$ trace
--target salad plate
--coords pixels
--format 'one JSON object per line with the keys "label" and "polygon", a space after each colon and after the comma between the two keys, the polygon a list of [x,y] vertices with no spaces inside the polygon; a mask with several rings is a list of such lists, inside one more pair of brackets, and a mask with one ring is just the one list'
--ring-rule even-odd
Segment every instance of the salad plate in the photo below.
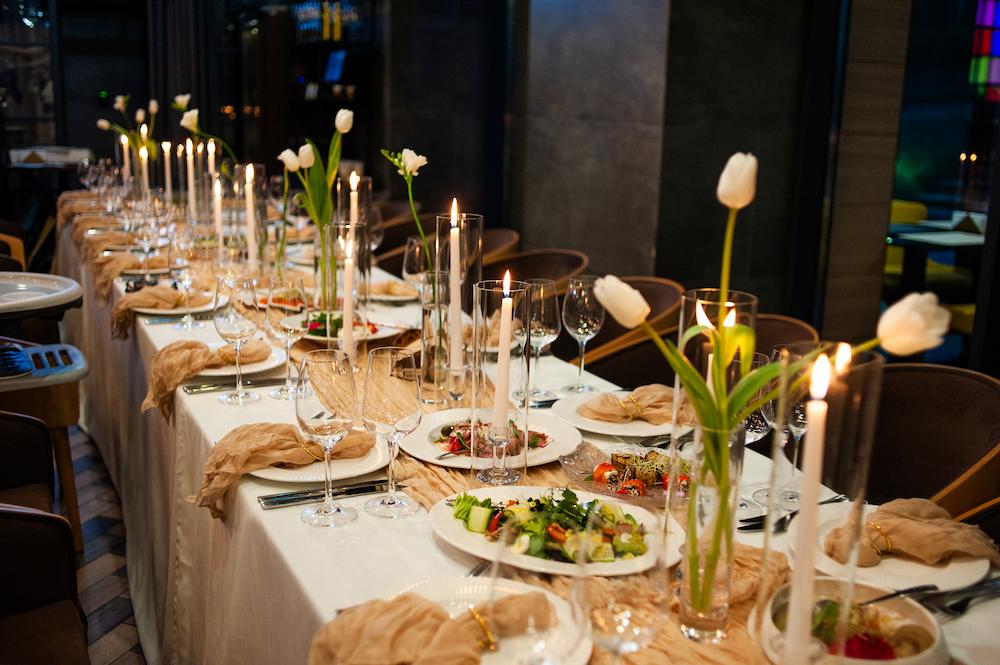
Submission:
{"label": "salad plate", "polygon": [[[425,415],[419,427],[400,442],[400,447],[414,457],[428,463],[458,469],[469,469],[472,462],[467,446],[460,448],[465,454],[455,454],[439,459],[455,443],[459,448],[462,442],[468,441],[469,409],[458,408],[440,411]],[[552,462],[574,450],[581,443],[581,435],[576,429],[548,415],[531,413],[528,419],[529,442],[527,458],[527,466],[536,466]],[[488,468],[491,464],[491,459],[484,457],[475,459],[475,468]]]}
{"label": "salad plate", "polygon": [[[577,412],[578,408],[586,402],[597,397],[600,393],[590,393],[562,398],[554,403],[551,408],[553,414],[578,429],[599,434],[622,437],[648,437],[672,434],[674,425],[670,422],[655,425],[646,421],[639,420],[623,423],[618,423],[596,420],[584,417]],[[622,398],[629,395],[631,391],[617,391],[613,393]],[[691,430],[688,426],[685,430]]]}
{"label": "salad plate", "polygon": [[538,592],[544,593],[556,614],[557,624],[551,630],[533,636],[523,635],[506,637],[498,641],[498,651],[482,653],[482,662],[486,665],[496,665],[515,662],[530,662],[537,644],[543,639],[549,653],[566,665],[583,665],[588,662],[593,645],[589,636],[580,634],[573,616],[572,608],[564,599],[541,587],[503,578],[492,579],[484,578],[441,578],[424,580],[384,596],[387,601],[406,593],[413,593],[438,604],[453,618],[468,612],[468,609],[489,601],[511,595]]}
{"label": "salad plate", "polygon": [[[936,584],[941,591],[957,589],[976,583],[988,574],[990,565],[989,560],[957,555],[944,565],[929,565],[910,558],[891,555],[886,556],[875,566],[857,568],[856,580],[862,583],[896,590],[924,584]],[[818,547],[816,559],[816,570],[834,577],[847,577],[848,567],[825,554],[824,545],[827,534],[833,529],[842,526],[847,519],[851,504],[846,502],[819,506],[818,519]],[[798,522],[797,518],[791,521],[788,530],[788,544],[794,555]],[[877,510],[877,505],[865,505],[865,515]]]}
{"label": "salad plate", "polygon": [[[272,347],[270,356],[264,360],[259,362],[241,364],[241,370],[243,375],[245,375],[267,371],[284,365],[285,359],[285,353],[284,349]],[[236,375],[236,369],[235,365],[226,365],[221,367],[204,369],[198,375],[203,376],[223,377]],[[215,351],[220,348],[228,345],[224,342],[213,342],[208,344],[210,350]]]}
{"label": "salad plate", "polygon": [[[389,455],[387,445],[384,441],[376,440],[375,444],[363,457],[348,459],[331,459],[331,481],[348,480],[383,468],[389,463]],[[324,482],[323,462],[318,461],[305,466],[294,468],[284,468],[271,466],[249,472],[252,476],[271,481],[297,483],[320,483]]]}
{"label": "salad plate", "polygon": [[[574,492],[560,488],[511,486],[507,487],[489,487],[470,490],[465,494],[481,501],[505,505],[512,500],[525,505],[527,500],[551,497],[553,502],[559,502],[568,493],[577,499],[576,504],[596,501],[605,505],[620,518],[630,516],[637,525],[645,529],[645,552],[638,555],[632,554],[627,558],[616,553],[613,560],[593,563],[587,566],[588,574],[599,576],[619,576],[643,572],[656,565],[658,540],[652,536],[658,531],[658,518],[642,507],[626,504],[589,492]],[[429,514],[432,530],[441,540],[465,552],[486,560],[496,559],[504,546],[490,540],[484,533],[469,530],[468,521],[455,516],[456,506],[448,505],[461,495],[456,494],[440,501],[432,507]],[[577,575],[581,572],[577,564],[557,559],[531,555],[507,548],[502,550],[503,563],[525,570],[548,574]],[[674,544],[666,557],[666,565],[671,566],[680,561],[681,555],[677,547],[682,539],[674,538],[669,541]],[[671,533],[681,533],[680,527],[671,517],[669,528]],[[533,515],[546,521],[550,513],[543,511],[534,511]],[[514,544],[519,549],[522,532]],[[477,517],[469,508],[469,518]]]}

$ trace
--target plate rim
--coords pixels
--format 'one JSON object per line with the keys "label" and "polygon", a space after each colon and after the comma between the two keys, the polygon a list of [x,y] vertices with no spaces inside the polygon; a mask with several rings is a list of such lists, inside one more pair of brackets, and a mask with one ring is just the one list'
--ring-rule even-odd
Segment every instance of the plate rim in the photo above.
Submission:
{"label": "plate rim", "polygon": [[[585,431],[608,436],[641,437],[666,435],[672,433],[674,425],[672,421],[658,426],[642,420],[649,430],[638,433],[624,433],[615,427],[638,424],[635,420],[626,424],[620,423],[609,423],[586,418],[577,414],[575,407],[572,414],[581,419],[580,422],[574,422],[564,415],[559,408],[561,403],[569,404],[577,402],[581,404],[585,401],[592,399],[606,392],[621,395],[626,395],[632,392],[628,390],[603,390],[596,393],[566,396],[561,398],[552,404],[551,409],[552,413],[572,426]],[[581,423],[594,423],[597,427],[591,427],[580,424]]]}
{"label": "plate rim", "polygon": [[[246,366],[241,366],[241,372],[244,376],[269,371],[281,366],[284,361],[285,350],[268,343],[271,350],[271,354],[268,359],[281,357],[271,365],[255,369],[248,370]],[[197,376],[210,377],[221,377],[236,376],[235,365],[226,365],[219,368],[202,370]],[[213,351],[228,345],[226,342],[208,342],[207,345]],[[231,368],[232,372],[224,372],[224,370]],[[258,361],[263,363],[268,361]]]}
{"label": "plate rim", "polygon": [[[347,480],[371,473],[387,465],[389,461],[388,445],[376,438],[375,443],[369,454],[373,451],[377,451],[377,458],[374,462],[376,465],[358,473],[348,476],[337,477],[335,469],[336,463],[350,460],[331,460],[332,482]],[[269,466],[262,469],[257,469],[247,474],[262,480],[273,482],[278,482],[302,484],[307,483],[323,483],[322,470],[319,479],[289,478],[277,478],[267,473],[276,467]],[[299,471],[310,468],[323,462],[317,461],[310,464],[292,469],[285,469],[282,471]],[[351,458],[352,461],[364,458]]]}

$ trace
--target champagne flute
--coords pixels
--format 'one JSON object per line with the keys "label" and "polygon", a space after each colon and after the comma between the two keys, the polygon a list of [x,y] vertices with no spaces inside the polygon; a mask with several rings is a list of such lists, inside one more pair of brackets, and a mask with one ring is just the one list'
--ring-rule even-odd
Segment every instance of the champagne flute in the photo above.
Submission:
{"label": "champagne flute", "polygon": [[571,393],[586,393],[598,390],[583,381],[585,347],[587,342],[597,334],[603,326],[606,311],[597,299],[594,289],[597,277],[590,275],[569,278],[568,289],[563,301],[562,317],[565,328],[578,342],[580,350],[579,364],[577,381],[562,388],[563,391]]}
{"label": "champagne flute", "polygon": [[168,249],[168,267],[172,278],[183,287],[185,299],[185,314],[181,320],[172,326],[176,329],[190,331],[194,329],[203,327],[203,322],[195,321],[191,313],[190,296],[190,290],[194,280],[195,270],[192,264],[194,257],[194,231],[189,225],[181,227],[175,227]]}
{"label": "champagne flute", "polygon": [[388,484],[389,490],[386,496],[370,500],[365,505],[365,511],[374,516],[392,518],[406,516],[415,513],[419,506],[413,499],[396,491],[394,464],[400,439],[413,431],[419,426],[422,416],[416,365],[413,352],[399,347],[382,347],[369,352],[366,380],[362,402],[362,417],[365,427],[378,438],[385,438],[389,446]]}
{"label": "champagne flute", "polygon": [[324,453],[325,489],[323,506],[317,507],[306,507],[301,514],[302,521],[312,526],[333,527],[348,523],[357,518],[357,510],[336,504],[332,498],[331,456],[334,446],[349,434],[357,418],[357,401],[353,372],[347,355],[343,351],[322,349],[308,352],[303,358],[299,371],[298,385],[295,391],[295,407],[298,424],[311,440],[320,445]]}
{"label": "champagne flute", "polygon": [[[530,342],[531,350],[534,355],[534,370],[530,374],[530,383],[527,395],[528,402],[536,403],[555,399],[557,395],[553,392],[537,385],[540,368],[540,357],[543,348],[556,340],[561,330],[561,325],[559,305],[555,281],[548,279],[529,279],[525,280],[530,286],[530,302],[527,328],[523,326],[516,327],[515,335],[522,349],[528,338],[527,331],[530,331]],[[512,395],[516,401],[525,401],[525,394],[519,390]]]}
{"label": "champagne flute", "polygon": [[268,392],[270,398],[280,400],[295,400],[295,391],[291,373],[290,355],[292,346],[305,334],[309,311],[307,295],[301,278],[284,278],[273,280],[268,291],[265,315],[265,324],[268,334],[274,339],[284,344],[286,352],[286,380],[285,385]]}
{"label": "champagne flute", "polygon": [[242,347],[253,338],[257,330],[258,307],[253,279],[220,279],[217,284],[214,305],[214,323],[220,337],[234,347],[236,364],[236,388],[233,392],[220,396],[219,400],[225,404],[233,406],[241,406],[259,400],[259,394],[248,392],[243,388],[240,356]]}

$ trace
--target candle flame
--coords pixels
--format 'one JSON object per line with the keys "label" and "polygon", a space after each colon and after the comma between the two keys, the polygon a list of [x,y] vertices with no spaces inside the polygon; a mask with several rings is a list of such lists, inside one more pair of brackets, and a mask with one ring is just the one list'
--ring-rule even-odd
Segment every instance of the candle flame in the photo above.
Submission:
{"label": "candle flame", "polygon": [[451,225],[453,228],[457,226],[458,222],[458,211],[457,198],[453,198],[451,209]]}
{"label": "candle flame", "polygon": [[148,127],[144,122],[140,127],[140,133],[144,139],[148,132]]}
{"label": "candle flame", "polygon": [[185,142],[186,150],[187,154],[193,155],[193,145],[192,141],[189,137]]}
{"label": "candle flame", "polygon": [[837,375],[841,375],[847,371],[850,365],[852,358],[852,349],[849,343],[841,342],[838,345],[835,357],[834,364],[835,371]]}
{"label": "candle flame", "polygon": [[349,180],[351,191],[357,191],[360,180],[360,176],[356,172],[352,170],[349,177]]}
{"label": "candle flame", "polygon": [[715,327],[707,315],[700,301],[696,302],[696,309],[695,313],[696,317],[696,321],[698,325],[715,330]]}
{"label": "candle flame", "polygon": [[245,181],[247,185],[253,184],[254,180],[254,167],[252,163],[246,165],[245,174]]}
{"label": "candle flame", "polygon": [[122,146],[126,146],[128,143],[128,139],[126,135],[122,134],[121,136],[120,134],[120,142]]}
{"label": "candle flame", "polygon": [[831,370],[829,358],[825,355],[819,355],[813,366],[811,375],[810,388],[810,395],[813,400],[820,400],[825,397],[829,386]]}
{"label": "candle flame", "polygon": [[178,143],[176,151],[177,158],[183,156],[184,152],[184,146],[182,143]]}
{"label": "candle flame", "polygon": [[729,310],[728,314],[727,314],[723,323],[723,327],[734,327],[736,323],[736,311],[734,308]]}
{"label": "candle flame", "polygon": [[511,275],[509,270],[506,270],[504,276],[502,285],[504,298],[505,297],[509,296],[510,292]]}
{"label": "candle flame", "polygon": [[201,156],[204,151],[204,144],[199,142],[196,147],[196,151],[199,157]]}
{"label": "candle flame", "polygon": [[165,154],[169,155],[172,145],[170,141],[163,141],[161,144],[161,148],[162,148]]}
{"label": "candle flame", "polygon": [[141,146],[139,152],[140,159],[145,160],[149,159],[148,158],[148,151],[146,147],[147,146]]}
{"label": "candle flame", "polygon": [[214,155],[216,150],[216,146],[214,140],[215,139],[210,139],[208,143],[208,148],[207,146],[208,154],[210,155]]}

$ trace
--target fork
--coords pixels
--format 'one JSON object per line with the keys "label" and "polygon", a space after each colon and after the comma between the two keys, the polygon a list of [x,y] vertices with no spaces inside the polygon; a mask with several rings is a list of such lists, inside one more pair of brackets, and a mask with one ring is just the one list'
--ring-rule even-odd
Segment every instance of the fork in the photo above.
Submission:
{"label": "fork", "polygon": [[478,577],[487,571],[492,564],[491,560],[487,560],[479,563],[474,566],[463,575],[463,577]]}
{"label": "fork", "polygon": [[1000,578],[993,579],[962,589],[937,594],[923,598],[919,601],[926,607],[937,614],[946,618],[956,618],[962,616],[969,608],[973,599],[980,598],[989,598],[1000,596]]}

